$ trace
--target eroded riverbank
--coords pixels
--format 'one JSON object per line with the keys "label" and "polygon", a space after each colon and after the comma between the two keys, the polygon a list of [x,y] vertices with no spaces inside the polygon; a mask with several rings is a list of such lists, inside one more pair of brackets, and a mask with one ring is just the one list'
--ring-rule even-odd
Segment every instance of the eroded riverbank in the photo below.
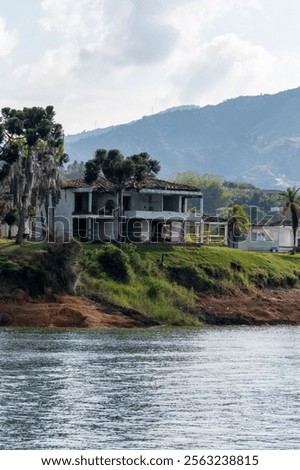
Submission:
{"label": "eroded riverbank", "polygon": [[153,326],[157,323],[132,310],[119,308],[108,304],[98,303],[86,298],[77,296],[48,294],[38,299],[31,299],[25,292],[18,290],[15,294],[15,300],[0,300],[0,325],[14,327],[32,327],[36,328],[45,327],[51,327],[58,328],[62,327],[73,328],[136,328],[148,326]]}
{"label": "eroded riverbank", "polygon": [[[0,300],[0,325],[16,327],[91,328],[139,328],[159,325],[159,323],[134,310],[122,308],[106,302],[98,302],[79,296],[48,294],[38,299],[31,299],[25,292],[18,290],[15,294],[15,300]],[[198,296],[197,305],[194,315],[206,325],[300,325],[300,310],[299,299],[300,291],[296,289],[282,290],[273,291],[263,291],[250,294],[239,291],[234,295],[220,295],[216,296],[204,294]]]}
{"label": "eroded riverbank", "polygon": [[287,254],[244,252],[223,247],[151,245],[139,246],[127,244],[117,247],[111,244],[84,246],[77,243],[43,245],[28,241],[21,246],[6,242],[0,246],[0,325],[5,326],[104,328],[115,327],[135,327],[159,325],[185,326],[224,325],[272,325],[283,324],[296,325],[300,324],[299,296],[300,292],[300,254],[292,256]]}

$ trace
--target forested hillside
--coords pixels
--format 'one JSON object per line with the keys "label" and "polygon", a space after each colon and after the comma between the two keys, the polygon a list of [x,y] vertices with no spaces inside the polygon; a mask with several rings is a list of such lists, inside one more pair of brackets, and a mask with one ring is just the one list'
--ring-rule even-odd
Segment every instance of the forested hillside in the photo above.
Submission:
{"label": "forested hillside", "polygon": [[279,186],[298,184],[300,179],[300,88],[272,95],[250,96],[231,99],[215,106],[174,108],[127,124],[92,131],[66,137],[66,150],[72,160],[89,160],[97,148],[118,148],[125,156],[145,151],[161,162],[161,172],[159,177],[168,178],[180,172],[190,170],[203,174],[207,173],[221,176],[234,181],[245,181],[264,188],[275,188]]}

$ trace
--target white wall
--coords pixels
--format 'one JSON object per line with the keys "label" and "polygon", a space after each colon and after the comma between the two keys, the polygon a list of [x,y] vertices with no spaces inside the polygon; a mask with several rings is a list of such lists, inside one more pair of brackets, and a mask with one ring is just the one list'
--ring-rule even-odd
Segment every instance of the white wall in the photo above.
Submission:
{"label": "white wall", "polygon": [[123,196],[128,196],[131,198],[130,205],[130,210],[135,211],[162,211],[162,194],[150,194],[152,195],[137,192],[133,191],[128,191],[123,193]]}
{"label": "white wall", "polygon": [[[9,226],[5,223],[0,226],[1,231],[1,235],[3,238],[7,238],[9,234]],[[18,231],[18,227],[15,225],[13,225],[11,231],[12,238],[13,237],[15,237],[17,235]]]}
{"label": "white wall", "polygon": [[285,226],[267,227],[268,226],[256,228],[257,227],[252,227],[248,236],[246,240],[238,243],[238,248],[251,251],[268,251],[274,248],[280,249],[281,248],[292,248],[293,244],[293,235],[291,226]]}
{"label": "white wall", "polygon": [[104,213],[104,209],[106,204],[108,200],[113,200],[117,207],[117,202],[116,197],[115,195],[109,194],[92,193],[92,207],[93,213],[99,213],[99,210],[101,214]]}
{"label": "white wall", "polygon": [[174,242],[178,242],[176,243],[183,241],[183,224],[182,222],[174,221],[172,222],[171,223],[171,241]]}

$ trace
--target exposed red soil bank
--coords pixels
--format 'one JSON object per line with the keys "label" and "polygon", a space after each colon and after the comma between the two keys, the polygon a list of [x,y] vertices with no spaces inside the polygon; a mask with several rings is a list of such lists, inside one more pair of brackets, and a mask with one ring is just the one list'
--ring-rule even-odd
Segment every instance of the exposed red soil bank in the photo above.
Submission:
{"label": "exposed red soil bank", "polygon": [[138,313],[133,311],[123,309],[119,310],[111,305],[102,305],[85,298],[81,297],[65,295],[57,295],[51,294],[34,301],[23,291],[18,291],[15,296],[15,300],[0,300],[0,324],[3,326],[26,327],[69,327],[92,328],[112,328],[119,327],[128,328],[150,326],[151,322]]}
{"label": "exposed red soil bank", "polygon": [[237,291],[236,295],[224,295],[220,296],[202,295],[198,295],[198,305],[200,316],[205,323],[221,325],[238,324],[259,325],[270,324],[268,325],[285,324],[300,325],[300,289],[280,289],[278,290],[267,290],[248,292]]}
{"label": "exposed red soil bank", "polygon": [[[137,312],[129,309],[119,308],[108,303],[95,302],[86,298],[75,296],[49,294],[37,300],[32,300],[24,291],[19,290],[15,291],[15,299],[0,299],[0,326],[27,327],[52,327],[105,328],[131,328],[153,326],[157,323]],[[195,314],[207,324],[220,325],[274,325],[281,324],[300,325],[300,290],[295,289],[267,290],[248,292],[237,290],[236,295],[216,295],[208,294],[198,295],[197,308]]]}

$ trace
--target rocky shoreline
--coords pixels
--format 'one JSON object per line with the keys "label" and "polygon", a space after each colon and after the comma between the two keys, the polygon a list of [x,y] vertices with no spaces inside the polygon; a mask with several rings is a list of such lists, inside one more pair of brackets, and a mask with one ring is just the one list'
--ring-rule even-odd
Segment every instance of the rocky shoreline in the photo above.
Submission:
{"label": "rocky shoreline", "polygon": [[[42,297],[33,299],[23,291],[19,289],[14,292],[14,297],[0,299],[0,326],[4,327],[59,328],[139,328],[159,325],[157,322],[134,310],[119,307],[97,298],[88,299],[84,297],[68,295],[59,295],[48,292]],[[216,295],[208,294],[198,295],[197,308],[195,315],[207,325],[300,325],[300,308],[299,301],[300,289],[265,290],[246,292],[239,290],[235,293],[231,293],[227,295]]]}

